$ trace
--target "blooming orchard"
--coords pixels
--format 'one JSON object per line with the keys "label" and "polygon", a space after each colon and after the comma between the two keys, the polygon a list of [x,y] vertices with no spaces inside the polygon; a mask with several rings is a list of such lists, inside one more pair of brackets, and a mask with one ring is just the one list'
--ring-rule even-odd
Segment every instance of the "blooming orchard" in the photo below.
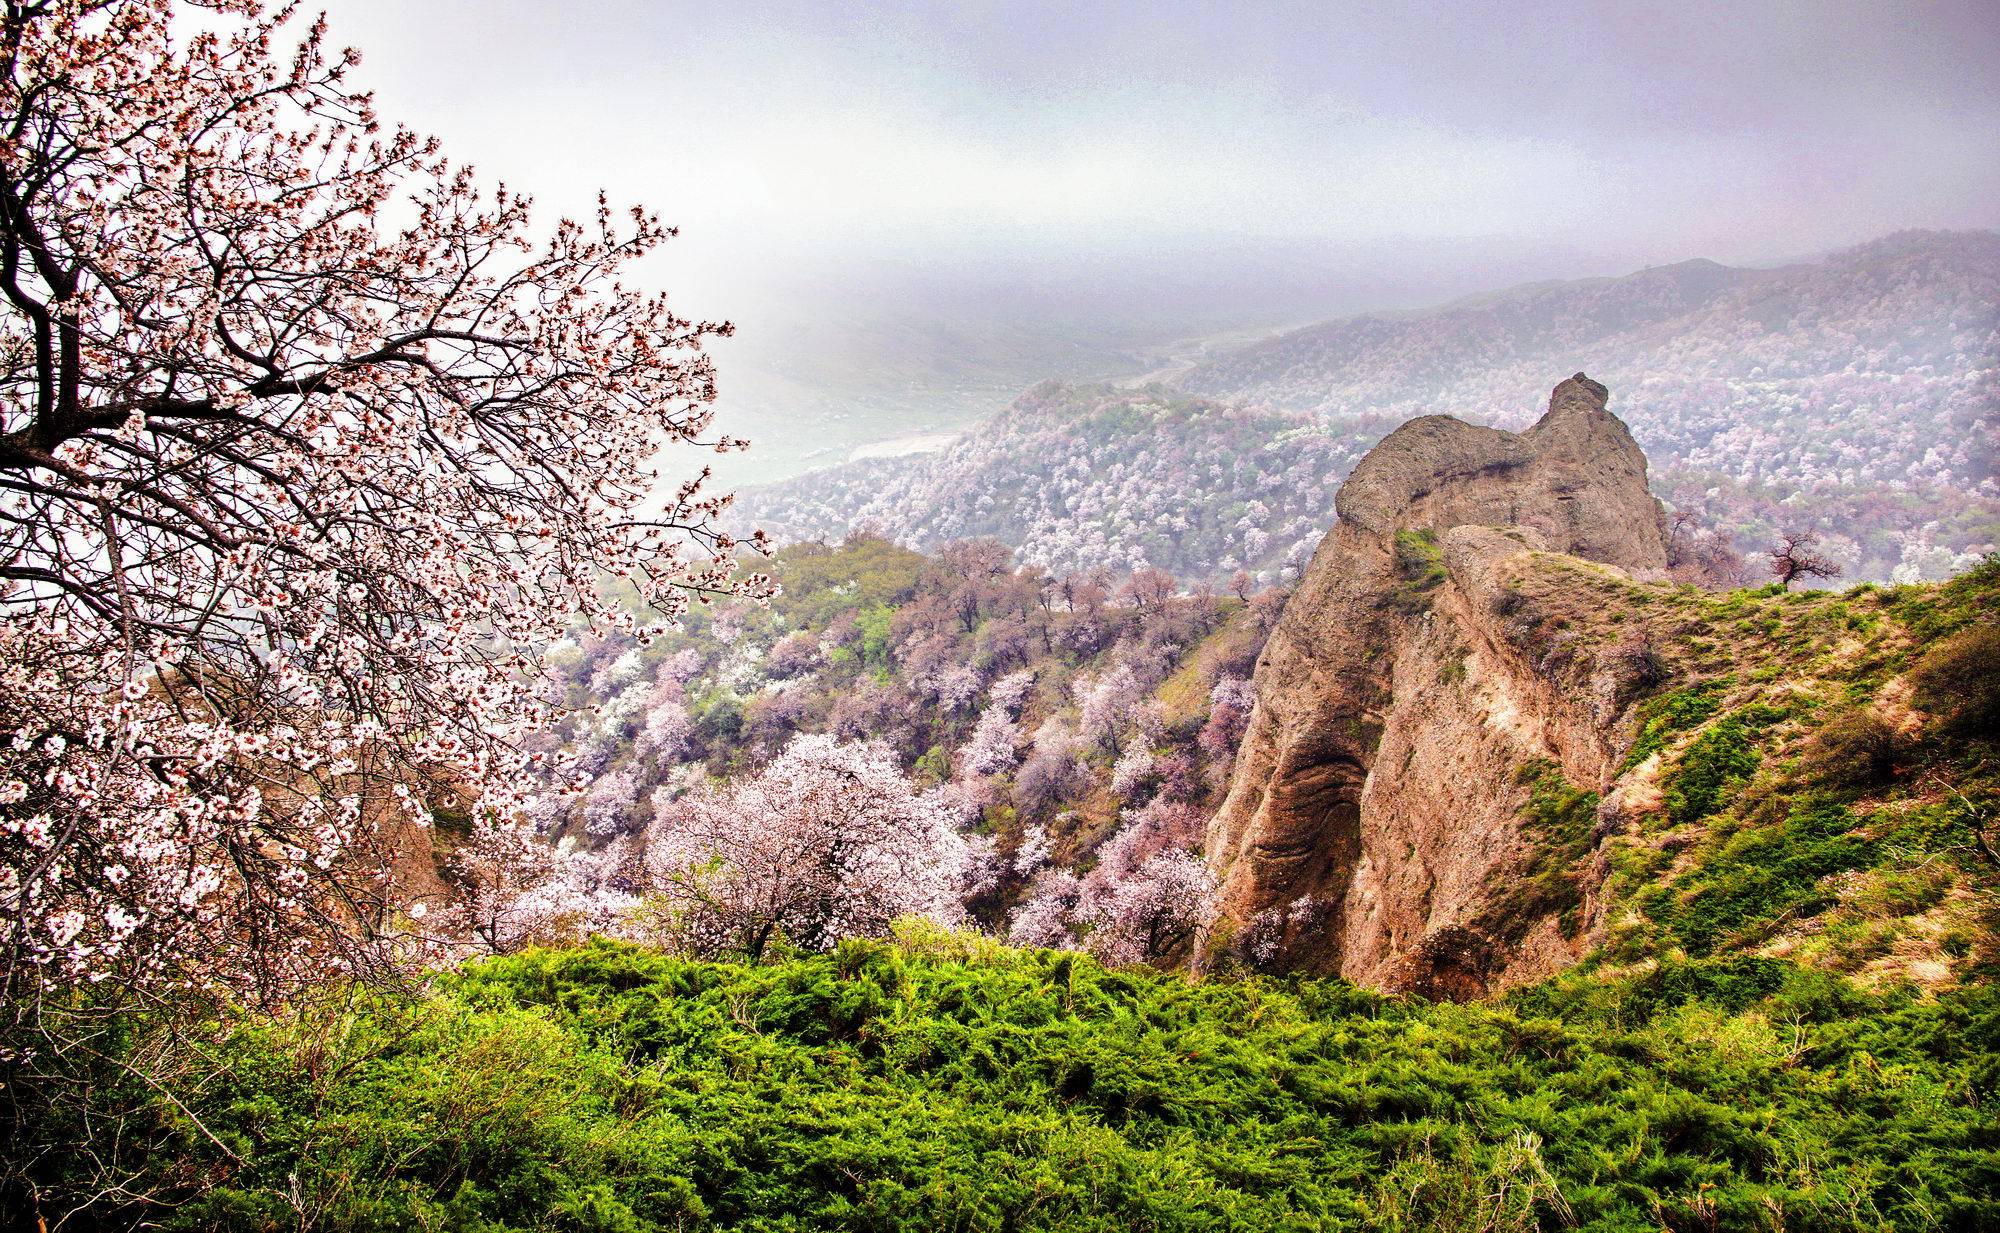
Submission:
{"label": "blooming orchard", "polygon": [[[543,833],[607,853],[620,872],[595,882],[571,877],[561,892],[580,896],[566,914],[537,909],[538,927],[565,936],[638,897],[639,911],[607,928],[696,953],[757,949],[781,933],[797,946],[824,946],[842,932],[880,933],[899,911],[956,921],[1037,944],[1084,947],[1116,963],[1176,964],[1200,952],[1215,885],[1200,856],[1205,820],[1220,798],[1255,694],[1248,677],[1282,596],[1245,589],[1247,598],[1181,585],[1155,570],[1065,576],[1013,565],[993,544],[958,544],[930,559],[865,535],[838,548],[801,544],[776,552],[771,567],[785,589],[764,608],[730,604],[716,615],[733,633],[726,647],[697,627],[643,646],[627,631],[582,637],[556,659],[559,682],[575,703],[559,729],[593,780],[542,818]],[[889,878],[872,908],[833,912],[836,928],[813,918],[864,884],[815,861],[854,842],[885,844],[932,869],[922,885]],[[673,737],[671,754],[647,736],[659,714]],[[835,773],[866,750],[858,780]],[[962,677],[972,684],[948,694],[936,682]]]}

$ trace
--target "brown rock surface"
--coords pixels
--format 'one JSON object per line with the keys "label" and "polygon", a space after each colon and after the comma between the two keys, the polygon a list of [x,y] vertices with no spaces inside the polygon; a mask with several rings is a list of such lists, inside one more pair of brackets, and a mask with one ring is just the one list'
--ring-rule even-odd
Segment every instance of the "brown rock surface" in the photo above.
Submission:
{"label": "brown rock surface", "polygon": [[1425,416],[1396,429],[1364,457],[1336,495],[1338,519],[1381,537],[1400,529],[1424,528],[1441,531],[1457,525],[1520,526],[1537,532],[1541,547],[1615,565],[1637,574],[1665,569],[1666,548],[1659,507],[1646,488],[1646,459],[1621,420],[1607,410],[1606,388],[1580,373],[1554,388],[1548,412],[1528,432],[1517,434],[1471,425],[1447,416]]}
{"label": "brown rock surface", "polygon": [[1361,462],[1337,495],[1338,517],[1283,612],[1256,669],[1258,701],[1224,805],[1210,825],[1207,850],[1224,871],[1223,916],[1238,926],[1267,929],[1303,898],[1311,910],[1291,913],[1278,949],[1280,966],[1343,974],[1360,982],[1460,997],[1539,976],[1566,964],[1577,951],[1577,911],[1559,912],[1513,890],[1527,877],[1538,843],[1522,826],[1523,766],[1552,762],[1573,784],[1596,791],[1608,782],[1624,742],[1618,661],[1575,644],[1524,645],[1510,607],[1525,602],[1522,587],[1561,552],[1647,577],[1662,574],[1667,559],[1659,505],[1646,489],[1646,460],[1622,422],[1606,410],[1606,389],[1581,374],[1556,386],[1546,416],[1518,435],[1432,415],[1409,422],[1388,436]]}

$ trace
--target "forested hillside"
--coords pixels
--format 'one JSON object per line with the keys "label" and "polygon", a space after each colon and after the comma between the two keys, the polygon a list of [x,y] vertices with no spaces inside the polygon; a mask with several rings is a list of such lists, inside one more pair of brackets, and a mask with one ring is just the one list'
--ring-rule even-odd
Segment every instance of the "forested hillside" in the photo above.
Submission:
{"label": "forested hillside", "polygon": [[1938,576],[1940,547],[1956,553],[1996,538],[1995,405],[2000,395],[2000,234],[1911,232],[1895,235],[1806,264],[1754,272],[1695,261],[1614,279],[1526,288],[1405,318],[1360,318],[1304,330],[1200,366],[1181,381],[1192,392],[1314,414],[1331,427],[1386,412],[1396,421],[1431,410],[1511,428],[1531,420],[1546,372],[1571,369],[1578,356],[1619,395],[1618,408],[1655,464],[1657,489],[1757,546],[1780,524],[1805,523],[1848,538],[1840,553],[1855,575],[1882,578],[1902,564],[1907,578]]}
{"label": "forested hillside", "polygon": [[[1984,232],[1900,234],[1808,264],[1752,271],[1693,261],[1618,278],[1530,286],[1418,313],[1360,317],[1295,332],[1203,363],[1176,379],[1176,393],[1044,388],[938,455],[834,468],[746,496],[746,516],[784,538],[837,537],[862,524],[921,547],[969,536],[996,536],[1020,548],[1028,561],[1066,567],[1090,551],[1219,580],[1241,565],[1275,582],[1330,519],[1330,493],[1364,451],[1398,423],[1431,412],[1516,429],[1537,416],[1550,374],[1586,367],[1618,392],[1616,407],[1654,463],[1655,490],[1755,553],[1780,529],[1818,529],[1851,578],[1942,578],[2000,540],[1993,406],[2000,395],[2000,237]],[[1267,516],[1241,518],[1255,501]]]}
{"label": "forested hillside", "polygon": [[[814,778],[850,764],[812,738],[872,752],[868,766],[887,792],[936,812],[950,856],[933,893],[886,879],[880,919],[917,911],[978,925],[1033,945],[1086,945],[1110,960],[1165,963],[1182,957],[1206,919],[1213,880],[1194,857],[1252,703],[1247,678],[1282,593],[1182,593],[1161,572],[1055,574],[1015,565],[997,543],[961,543],[931,558],[861,536],[836,549],[804,544],[781,551],[772,566],[785,591],[767,607],[737,605],[692,618],[685,630],[648,643],[617,634],[581,641],[551,657],[572,715],[549,742],[574,753],[559,774],[580,789],[556,798],[539,823],[545,837],[573,844],[557,892],[517,907],[511,937],[563,936],[582,917],[604,926],[640,901],[633,888],[659,884],[659,865],[695,816],[768,849],[787,834],[818,850],[838,837],[799,835],[800,814],[815,810]],[[772,766],[799,768],[805,783],[783,783]],[[483,846],[446,861],[470,872]],[[802,916],[785,922],[796,943]]]}
{"label": "forested hillside", "polygon": [[777,540],[839,539],[856,526],[928,549],[959,538],[992,537],[1017,548],[1024,561],[1053,570],[1157,568],[1219,584],[1243,568],[1264,586],[1294,577],[1326,529],[1339,480],[1394,421],[1360,423],[1341,433],[1324,432],[1310,415],[1248,410],[1155,387],[1138,390],[1045,383],[1027,392],[1006,411],[936,455],[865,461],[809,474],[786,484],[744,494],[743,520],[754,520]]}
{"label": "forested hillside", "polygon": [[[787,555],[791,591],[773,613],[723,612],[707,624],[713,657],[683,646],[578,645],[570,686],[605,703],[571,733],[599,761],[596,785],[546,827],[571,838],[551,878],[512,887],[460,883],[452,894],[500,909],[477,949],[515,952],[396,992],[337,982],[268,1016],[203,1021],[132,1011],[101,1044],[17,1065],[7,1097],[14,1176],[50,1211],[81,1205],[99,1226],[201,1229],[378,1229],[1226,1229],[1980,1229],[1996,1222],[2000,1008],[1994,1007],[1999,573],[1991,562],[1944,586],[1709,595],[1554,556],[1502,615],[1551,667],[1626,623],[1663,639],[1633,644],[1644,673],[1617,802],[1543,773],[1523,805],[1547,859],[1512,891],[1525,904],[1610,904],[1585,962],[1549,981],[1466,1006],[1259,974],[1276,935],[1204,930],[1198,808],[1241,723],[1232,677],[1256,651],[1259,598],[1163,597],[1158,578],[1127,579],[1115,601],[1078,579],[1046,581],[977,546],[934,560],[867,541]],[[784,857],[867,845],[866,818],[922,822],[931,879]],[[756,715],[796,694],[805,733],[861,712],[894,743],[872,756],[763,735]],[[703,870],[748,870],[795,897],[760,900],[741,883],[660,878],[691,855]],[[440,819],[447,878],[476,880],[491,856]],[[659,771],[667,747],[733,779],[713,784]],[[831,817],[806,849],[770,849],[805,822]],[[1206,975],[1155,970],[1194,960]]]}
{"label": "forested hillside", "polygon": [[[1284,913],[1239,932],[1209,933],[1217,871],[1199,857],[1255,700],[1248,677],[1283,595],[1176,594],[1161,574],[1106,580],[1013,568],[995,545],[965,545],[932,559],[865,537],[837,550],[802,545],[778,559],[788,590],[770,609],[727,609],[646,647],[615,637],[578,645],[563,661],[575,786],[538,823],[566,852],[525,895],[513,886],[497,949],[612,931],[707,955],[738,949],[741,936],[714,922],[777,919],[779,933],[821,935],[826,890],[872,921],[846,931],[879,933],[896,915],[916,912],[1035,945],[1078,946],[1113,961],[1283,967]],[[1520,649],[1554,687],[1590,692],[1567,675],[1601,659],[1620,673],[1608,716],[1623,760],[1602,783],[1571,783],[1545,763],[1530,783],[1467,784],[1465,791],[1517,798],[1539,854],[1512,914],[1568,909],[1571,927],[1638,960],[1679,953],[1782,953],[1877,983],[1955,984],[1988,959],[1993,763],[1984,719],[2000,578],[1990,563],[1946,585],[1786,593],[1775,587],[1716,594],[1666,583],[1641,583],[1575,558],[1529,553],[1510,577],[1491,635]],[[827,845],[797,818],[831,808],[819,788],[857,772],[882,795],[933,811],[895,842],[939,855],[922,878],[867,878],[795,861],[778,902],[732,895],[676,873],[711,857],[766,867],[792,843]],[[478,842],[445,862],[446,873],[479,886],[489,870]],[[787,752],[821,738],[872,762]],[[1432,684],[1443,698],[1468,689],[1462,663]],[[1442,579],[1418,580],[1407,599],[1416,614]]]}

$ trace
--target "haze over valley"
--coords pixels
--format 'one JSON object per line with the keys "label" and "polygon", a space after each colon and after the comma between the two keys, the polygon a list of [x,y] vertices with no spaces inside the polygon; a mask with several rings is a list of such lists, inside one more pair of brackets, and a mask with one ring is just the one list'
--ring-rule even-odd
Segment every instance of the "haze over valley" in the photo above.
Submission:
{"label": "haze over valley", "polygon": [[1243,567],[1267,583],[1293,579],[1330,519],[1333,492],[1357,457],[1397,423],[1432,412],[1511,429],[1531,421],[1550,374],[1588,361],[1618,392],[1618,408],[1654,461],[1657,494],[1719,529],[1739,552],[1756,553],[1781,529],[1816,529],[1851,577],[1909,580],[1944,577],[1991,550],[2000,530],[1994,410],[2000,399],[2000,235],[1906,232],[1808,261],[1769,268],[1728,267],[1701,258],[1619,277],[1527,284],[1412,312],[1360,315],[1244,343],[1213,345],[1139,391],[1088,384],[1029,392],[1010,411],[931,453],[859,462],[745,494],[743,517],[783,538],[831,538],[868,526],[920,547],[984,535],[1002,539],[1035,563],[1066,570],[1104,559],[1219,579]]}

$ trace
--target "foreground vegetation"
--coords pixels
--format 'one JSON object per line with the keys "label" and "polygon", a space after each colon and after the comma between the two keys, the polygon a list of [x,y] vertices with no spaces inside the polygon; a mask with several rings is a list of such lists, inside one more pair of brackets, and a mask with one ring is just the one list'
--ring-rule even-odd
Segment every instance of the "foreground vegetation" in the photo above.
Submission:
{"label": "foreground vegetation", "polygon": [[[1524,767],[1526,824],[1548,847],[1516,896],[1523,917],[1552,904],[1598,944],[1566,976],[1475,1006],[1386,997],[1342,983],[1252,975],[1218,936],[1206,949],[1207,979],[1111,966],[1070,950],[1017,947],[915,921],[808,956],[774,944],[757,963],[686,958],[604,939],[489,959],[418,990],[342,987],[276,1015],[229,1013],[196,1025],[185,1008],[109,1016],[71,1050],[12,1065],[0,1090],[6,1133],[0,1203],[27,1226],[206,1230],[1091,1229],[1871,1230],[2000,1228],[2000,991],[1994,988],[1995,801],[2000,798],[2000,562],[1940,586],[1787,594],[1776,588],[1716,594],[1634,582],[1584,563],[1551,557],[1516,579],[1503,634],[1551,661],[1575,645],[1613,645],[1649,674],[1622,774],[1603,797],[1544,762]],[[1122,621],[1110,646],[1174,646],[1184,661],[1155,688],[1166,699],[1186,676],[1197,704],[1153,739],[1196,755],[1218,710],[1205,665],[1237,662],[1254,608],[1210,596],[1042,614],[1058,629]],[[895,603],[870,598],[863,627],[892,629],[913,610],[1043,612],[989,597],[1024,582],[1000,568],[907,596],[918,558],[868,541],[788,561],[800,570],[871,554]],[[798,696],[837,707],[835,682],[886,689],[909,665],[862,636],[858,653],[836,638]],[[730,772],[758,738],[711,722],[724,704],[693,675],[688,746]],[[1045,652],[1031,622],[1027,657],[1053,696],[1027,695],[1024,718],[1057,710],[1059,682],[1104,665]],[[912,759],[963,737],[970,711],[896,709],[924,721],[898,749]],[[987,822],[1020,805],[1022,772],[998,779]],[[773,645],[791,635],[774,617],[734,641]],[[1116,779],[1111,750],[1096,748],[1089,793]],[[790,616],[812,629],[816,589],[800,586]],[[942,643],[945,622],[910,620],[908,632]],[[615,665],[610,646],[578,657]]]}
{"label": "foreground vegetation", "polygon": [[[275,1016],[230,1014],[198,1026],[184,1009],[110,1016],[75,1049],[12,1066],[0,1090],[6,1135],[0,1205],[28,1226],[208,1230],[1087,1229],[1978,1229],[2000,1226],[2000,998],[1993,918],[2000,563],[1938,587],[1712,594],[1649,585],[1553,558],[1509,599],[1506,636],[1532,647],[1615,641],[1654,675],[1616,791],[1601,798],[1542,763],[1525,767],[1527,823],[1549,848],[1519,892],[1522,904],[1556,903],[1600,945],[1571,973],[1485,1004],[1454,1005],[1379,996],[1344,983],[1249,975],[1217,940],[1206,979],[1106,965],[1071,950],[1020,948],[907,920],[887,940],[847,939],[822,955],[769,947],[760,962],[701,961],[605,940],[493,958],[414,990],[347,988]],[[1137,642],[1186,615],[1177,606],[1059,617],[1126,620]],[[1225,617],[1196,646],[1234,638],[1226,601],[1202,600]],[[726,764],[753,742],[716,736],[707,752]],[[903,748],[944,742],[962,714]]]}
{"label": "foreground vegetation", "polygon": [[744,965],[682,961],[619,943],[528,953],[478,964],[420,1000],[368,997],[221,1035],[204,1050],[213,1074],[181,1109],[107,1066],[79,1071],[96,1089],[97,1155],[49,1154],[34,1165],[35,1184],[52,1198],[114,1166],[147,1204],[100,1203],[92,1227],[381,1230],[904,1229],[1977,1229],[2000,1223],[1999,994],[1985,984],[1926,1000],[1910,989],[1870,993],[1836,976],[1766,959],[1673,962],[1610,982],[1578,974],[1489,1006],[1384,999],[1340,982],[1209,981],[1104,967],[1070,952],[1012,950],[969,936],[906,925],[896,942],[847,941],[832,953]]}

